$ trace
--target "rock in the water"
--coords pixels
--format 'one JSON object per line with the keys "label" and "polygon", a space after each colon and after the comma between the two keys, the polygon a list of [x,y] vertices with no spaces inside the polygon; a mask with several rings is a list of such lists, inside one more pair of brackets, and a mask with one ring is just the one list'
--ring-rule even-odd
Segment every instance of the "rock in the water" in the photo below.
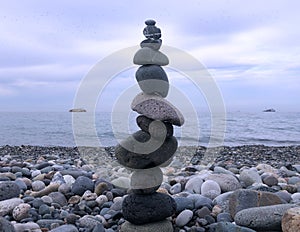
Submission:
{"label": "rock in the water", "polygon": [[229,202],[229,210],[232,217],[234,218],[235,214],[240,211],[244,209],[261,206],[269,206],[271,205],[282,204],[282,201],[276,194],[268,192],[263,192],[251,190],[242,189],[238,190],[237,190],[230,195]]}
{"label": "rock in the water", "polygon": [[147,47],[155,50],[159,50],[162,44],[162,40],[160,39],[155,40],[153,39],[145,39],[147,40],[143,40],[140,44],[141,48]]}
{"label": "rock in the water", "polygon": [[201,195],[202,195],[209,198],[213,200],[216,197],[221,194],[221,189],[218,183],[212,180],[208,180],[204,182],[201,187]]}
{"label": "rock in the water", "polygon": [[76,226],[68,224],[69,225],[63,225],[49,231],[52,232],[78,232],[78,228],[77,230]]}
{"label": "rock in the water", "polygon": [[18,198],[11,198],[13,199],[9,199],[1,201],[0,202],[0,216],[4,216],[8,214],[12,213],[13,209],[20,204],[23,203],[23,200]]}
{"label": "rock in the water", "polygon": [[184,226],[192,219],[193,215],[193,211],[192,211],[188,209],[184,210],[177,216],[177,217],[175,222],[177,226],[182,227]]}
{"label": "rock in the water", "polygon": [[26,203],[22,203],[20,204],[14,208],[12,214],[13,214],[13,218],[17,221],[21,221],[22,219],[29,218],[30,216],[29,212],[31,208],[32,207],[28,204]]}
{"label": "rock in the water", "polygon": [[20,192],[20,188],[19,187],[15,182],[9,181],[3,181],[5,182],[0,182],[0,201],[13,198],[15,197],[19,197]]}
{"label": "rock in the water", "polygon": [[207,231],[212,232],[255,232],[254,230],[244,227],[239,226],[231,223],[229,222],[216,222],[218,223],[214,223],[208,226],[209,230]]}
{"label": "rock in the water", "polygon": [[171,222],[167,220],[163,220],[163,221],[156,222],[144,224],[142,225],[136,225],[129,222],[126,222],[122,224],[120,232],[161,232],[173,232],[173,227]]}
{"label": "rock in the water", "polygon": [[134,99],[131,105],[132,110],[133,110],[149,118],[156,120],[162,121],[166,121],[172,123],[173,125],[182,126],[184,122],[184,118],[180,111],[168,101],[157,95],[150,95],[143,93],[139,93]]}
{"label": "rock in the water", "polygon": [[124,219],[134,224],[139,225],[147,223],[155,222],[163,220],[168,217],[174,215],[176,208],[176,204],[173,198],[165,194],[159,193],[156,193],[148,195],[141,195],[133,194],[129,195],[124,199],[122,207]]}
{"label": "rock in the water", "polygon": [[299,232],[300,230],[300,207],[297,207],[289,209],[284,213],[281,224],[283,232]]}
{"label": "rock in the water", "polygon": [[259,231],[281,231],[281,221],[284,214],[287,210],[293,207],[295,207],[295,205],[291,204],[280,204],[282,205],[277,205],[260,207],[256,207],[245,209],[241,211],[240,211],[235,215],[234,220],[235,221],[237,225],[248,227]]}
{"label": "rock in the water", "polygon": [[152,188],[157,189],[158,189],[161,184],[163,180],[163,174],[160,168],[158,167],[153,167],[155,168],[146,169],[142,169],[136,170],[132,173],[130,185],[131,185],[131,189],[135,190],[148,189]]}
{"label": "rock in the water", "polygon": [[[167,56],[161,52],[148,47],[143,47],[136,52],[134,56],[133,63],[139,65],[157,65],[162,66],[167,65],[169,64],[169,60]],[[154,78],[156,74],[156,73],[154,71],[153,76]]]}
{"label": "rock in the water", "polygon": [[211,174],[205,179],[208,180],[212,180],[218,183],[222,191],[223,192],[234,191],[238,189],[242,188],[242,187],[237,178],[230,174]]}
{"label": "rock in the water", "polygon": [[94,191],[94,183],[90,178],[83,176],[79,176],[76,180],[72,186],[72,190],[71,190],[74,194],[78,195],[82,195],[86,190]]}
{"label": "rock in the water", "polygon": [[15,232],[15,230],[13,226],[9,221],[2,217],[0,217],[0,231],[5,232]]}
{"label": "rock in the water", "polygon": [[165,122],[157,123],[161,121],[156,121],[152,119],[146,117],[146,116],[141,115],[136,118],[137,125],[142,129],[140,130],[142,130],[148,133],[155,138],[163,138],[168,137],[166,138],[173,136],[173,127],[171,123]]}
{"label": "rock in the water", "polygon": [[[150,141],[150,135],[147,133],[142,131],[138,131],[124,141],[120,144],[116,146],[115,151],[115,155],[119,162],[121,164],[127,167],[135,169],[143,169],[152,168],[158,166],[162,164],[171,158],[176,151],[178,143],[174,136],[166,139],[162,144],[163,145],[157,146],[162,143],[159,140],[157,145],[154,140],[153,144],[152,142],[153,140]],[[141,154],[142,151],[146,152],[150,151],[152,152]]]}

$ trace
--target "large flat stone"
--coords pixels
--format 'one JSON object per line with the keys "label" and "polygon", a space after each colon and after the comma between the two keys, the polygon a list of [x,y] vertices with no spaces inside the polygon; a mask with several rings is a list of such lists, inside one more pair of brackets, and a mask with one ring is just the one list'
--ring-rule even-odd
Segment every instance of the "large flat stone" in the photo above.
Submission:
{"label": "large flat stone", "polygon": [[173,125],[182,126],[184,123],[184,118],[180,111],[168,101],[165,99],[157,95],[150,95],[143,93],[139,93],[134,99],[131,105],[131,109],[145,116],[154,120],[165,121],[172,123]]}
{"label": "large flat stone", "polygon": [[143,47],[136,52],[134,56],[133,63],[139,65],[145,65],[152,64],[162,66],[167,65],[169,64],[169,60],[167,56],[161,52],[148,47]]}

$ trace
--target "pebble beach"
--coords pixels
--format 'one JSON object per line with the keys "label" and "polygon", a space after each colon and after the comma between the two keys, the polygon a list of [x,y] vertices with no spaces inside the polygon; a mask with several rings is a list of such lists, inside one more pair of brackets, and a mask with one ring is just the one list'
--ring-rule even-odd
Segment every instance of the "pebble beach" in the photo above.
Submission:
{"label": "pebble beach", "polygon": [[[206,156],[207,149],[203,147],[179,147],[172,160],[168,166],[162,168],[164,181],[157,192],[170,195],[176,202],[176,213],[166,219],[158,230],[162,230],[166,223],[171,223],[174,230],[179,232],[190,231],[283,231],[294,232],[299,231],[300,195],[300,146],[282,146],[246,145],[248,146],[224,147],[212,149],[208,160]],[[73,232],[82,231],[99,232],[126,231],[127,227],[133,227],[125,221],[122,214],[122,202],[130,192],[130,180],[131,170],[126,169],[117,162],[114,153],[114,147],[99,148],[79,147],[7,146],[0,146],[0,231],[36,231]],[[152,224],[146,224],[144,231],[148,231]],[[156,222],[153,226],[159,226]]]}

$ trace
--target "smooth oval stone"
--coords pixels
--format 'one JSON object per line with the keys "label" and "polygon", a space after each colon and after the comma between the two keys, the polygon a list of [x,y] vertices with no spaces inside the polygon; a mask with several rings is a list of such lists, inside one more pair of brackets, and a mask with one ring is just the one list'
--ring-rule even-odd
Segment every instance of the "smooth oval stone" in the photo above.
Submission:
{"label": "smooth oval stone", "polygon": [[78,228],[77,230],[76,226],[72,225],[67,224],[69,225],[63,225],[49,231],[52,232],[78,232]]}
{"label": "smooth oval stone", "polygon": [[256,169],[246,169],[242,171],[239,178],[246,186],[247,187],[253,184],[258,183],[262,183],[262,182],[261,178]]}
{"label": "smooth oval stone", "polygon": [[7,232],[16,232],[14,228],[14,227],[11,222],[2,217],[0,217],[0,231]]}
{"label": "smooth oval stone", "polygon": [[130,181],[131,188],[134,189],[143,189],[154,188],[154,187],[158,189],[161,184],[163,180],[163,174],[160,168],[158,167],[153,167],[155,168],[146,169],[142,169],[136,170],[132,173]]}
{"label": "smooth oval stone", "polygon": [[25,218],[29,218],[30,216],[29,212],[31,208],[32,207],[28,204],[26,203],[22,203],[20,204],[14,208],[12,213],[13,215],[13,217],[16,221],[20,221]]}
{"label": "smooth oval stone", "polygon": [[169,89],[169,84],[167,76],[163,69],[160,66],[156,65],[142,65],[137,71],[135,75],[138,83],[142,91],[147,94],[156,94],[165,97],[167,96]]}
{"label": "smooth oval stone", "polygon": [[194,201],[191,199],[184,197],[175,197],[174,199],[176,203],[177,207],[176,208],[176,213],[179,213],[184,210],[187,209],[193,210],[194,208]]}
{"label": "smooth oval stone", "polygon": [[242,187],[237,178],[234,176],[230,174],[224,174],[220,173],[222,174],[212,174],[207,177],[206,180],[212,180],[218,183],[221,188],[222,192],[235,191],[233,190],[241,189]]}
{"label": "smooth oval stone", "polygon": [[193,211],[189,210],[190,209],[186,209],[182,211],[177,217],[175,222],[177,226],[182,227],[184,226],[192,219],[193,215]]}
{"label": "smooth oval stone", "polygon": [[0,202],[0,216],[2,216],[12,213],[13,209],[20,204],[23,203],[23,200],[18,198],[11,198],[13,199],[9,199],[1,201]]}
{"label": "smooth oval stone", "polygon": [[139,93],[133,100],[131,107],[132,110],[137,112],[149,118],[156,120],[162,121],[166,121],[172,123],[173,125],[182,126],[184,123],[184,118],[180,111],[168,101],[161,97],[157,95],[150,95],[143,93]]}
{"label": "smooth oval stone", "polygon": [[[137,65],[151,65],[164,66],[169,64],[169,60],[167,56],[161,52],[148,47],[142,47],[142,48],[138,50],[135,54],[133,59],[133,63]],[[153,77],[155,77],[155,72],[153,72]]]}
{"label": "smooth oval stone", "polygon": [[255,231],[251,229],[246,227],[242,227],[234,224],[230,222],[218,222],[216,223],[210,224],[208,227],[210,232],[255,232]]}
{"label": "smooth oval stone", "polygon": [[240,211],[235,215],[234,220],[235,221],[237,225],[248,227],[255,230],[262,231],[272,231],[277,230],[281,231],[281,221],[284,214],[287,210],[293,207],[295,207],[295,205],[291,204],[280,204],[282,205],[277,205],[260,207],[256,207],[245,209],[241,211]]}
{"label": "smooth oval stone", "polygon": [[141,195],[133,194],[129,195],[124,199],[122,207],[124,219],[134,224],[139,225],[147,223],[155,222],[163,220],[168,217],[173,215],[176,209],[176,204],[173,198],[168,195],[161,193],[155,193],[148,195]]}
{"label": "smooth oval stone", "polygon": [[195,177],[190,178],[187,182],[185,186],[185,190],[191,193],[195,193],[200,194],[201,190],[201,187],[203,183],[203,181],[202,177],[198,176],[193,176]]}
{"label": "smooth oval stone", "polygon": [[83,176],[79,176],[76,180],[72,186],[72,190],[71,190],[74,194],[78,195],[82,195],[86,190],[94,191],[94,183],[90,178]]}
{"label": "smooth oval stone", "polygon": [[[136,118],[137,125],[142,129],[140,130],[142,130],[148,133],[150,133],[150,135],[156,138],[169,137],[173,136],[173,128],[172,124],[167,122],[163,122],[165,127],[164,129],[161,125],[162,124],[154,123],[152,124],[155,120],[154,120],[142,115],[141,115]],[[151,123],[151,127],[150,126]]]}
{"label": "smooth oval stone", "polygon": [[133,137],[137,140],[133,140],[130,136],[122,145],[117,145],[115,149],[115,155],[118,160],[120,164],[124,165],[126,167],[136,169],[143,169],[152,168],[158,166],[162,164],[171,158],[176,151],[178,144],[176,138],[173,136],[165,140],[162,145],[152,152],[145,154],[141,154],[134,152],[135,147],[136,147],[138,142],[145,144],[145,150],[153,150],[152,147],[146,147],[149,146],[153,146],[153,144],[146,144],[147,141],[150,140],[150,136],[147,132],[139,131],[135,133],[134,132]]}
{"label": "smooth oval stone", "polygon": [[20,188],[19,187],[15,182],[9,181],[3,181],[5,182],[0,182],[0,201],[17,197],[19,197],[20,192]]}
{"label": "smooth oval stone", "polygon": [[212,180],[206,180],[201,186],[201,195],[202,195],[209,198],[213,200],[213,199],[221,194],[221,189],[218,183]]}
{"label": "smooth oval stone", "polygon": [[156,21],[152,19],[149,19],[145,21],[145,24],[151,26],[155,25],[156,23]]}
{"label": "smooth oval stone", "polygon": [[141,48],[147,47],[150,48],[154,50],[159,50],[162,44],[162,40],[160,39],[155,40],[153,39],[145,39],[147,40],[143,40],[140,44]]}
{"label": "smooth oval stone", "polygon": [[120,232],[161,232],[173,232],[173,227],[171,222],[167,220],[163,220],[163,221],[156,222],[144,224],[142,225],[136,225],[129,222],[126,222],[122,224]]}

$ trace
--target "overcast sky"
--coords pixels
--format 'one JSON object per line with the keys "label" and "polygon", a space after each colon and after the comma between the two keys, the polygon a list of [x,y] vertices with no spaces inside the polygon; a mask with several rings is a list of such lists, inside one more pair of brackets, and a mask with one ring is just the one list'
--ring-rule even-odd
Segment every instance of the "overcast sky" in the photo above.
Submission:
{"label": "overcast sky", "polygon": [[[265,108],[271,107],[284,111],[300,111],[300,105],[300,0],[233,1],[226,0],[163,1],[159,0],[143,1],[55,1],[19,1],[9,0],[0,2],[0,111],[65,111],[72,108],[75,95],[81,81],[89,71],[98,61],[121,49],[137,45],[144,39],[142,33],[145,19],[154,18],[162,32],[163,45],[173,46],[187,52],[196,58],[208,69],[221,91],[227,109],[251,109],[260,111]],[[134,71],[121,74],[125,82],[114,80],[108,88],[110,94],[117,95],[130,83],[134,83]],[[188,85],[180,84],[180,78],[176,82],[183,92],[191,93]],[[172,75],[168,76],[172,85]]]}

